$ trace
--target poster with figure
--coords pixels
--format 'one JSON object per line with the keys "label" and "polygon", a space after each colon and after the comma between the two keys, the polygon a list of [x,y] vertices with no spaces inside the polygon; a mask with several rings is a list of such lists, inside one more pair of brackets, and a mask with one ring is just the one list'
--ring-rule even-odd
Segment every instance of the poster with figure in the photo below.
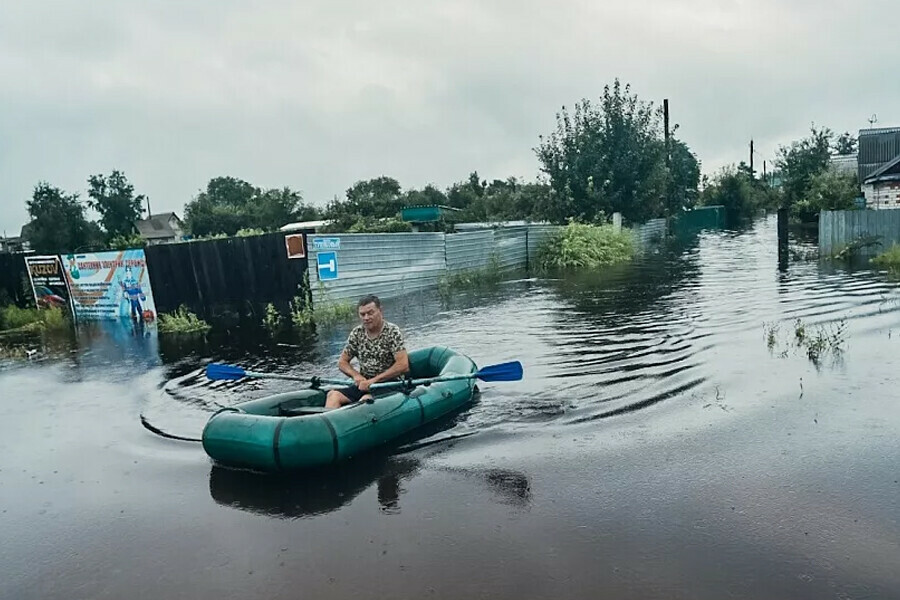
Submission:
{"label": "poster with figure", "polygon": [[26,256],[25,261],[34,296],[37,309],[60,308],[67,312],[71,311],[71,299],[70,290],[59,257],[55,255],[51,256]]}
{"label": "poster with figure", "polygon": [[151,321],[157,316],[143,248],[117,251],[62,255],[66,277],[68,281],[75,315],[78,320],[112,320],[125,319]]}

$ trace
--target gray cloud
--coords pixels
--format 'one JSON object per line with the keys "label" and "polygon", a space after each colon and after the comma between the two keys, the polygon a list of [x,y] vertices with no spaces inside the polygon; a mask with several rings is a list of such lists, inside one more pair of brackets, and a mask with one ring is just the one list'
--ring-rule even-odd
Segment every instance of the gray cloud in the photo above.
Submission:
{"label": "gray cloud", "polygon": [[83,194],[88,175],[121,168],[157,210],[178,210],[214,175],[229,174],[262,186],[290,186],[301,190],[308,200],[322,204],[359,179],[389,174],[408,187],[432,183],[444,187],[477,169],[484,177],[536,176],[539,168],[531,148],[554,127],[556,111],[584,97],[595,98],[617,75],[645,100],[668,98],[679,135],[698,154],[706,173],[746,157],[749,138],[755,138],[759,161],[773,158],[777,145],[806,134],[811,121],[843,131],[867,126],[866,117],[877,112],[880,125],[900,124],[900,79],[894,71],[899,55],[887,0],[861,3],[793,1],[638,0],[625,3],[517,0],[437,2],[361,1],[247,3],[233,0],[146,3],[99,0],[90,3],[6,2],[0,16],[0,228],[12,234],[26,221],[24,202],[40,179]]}

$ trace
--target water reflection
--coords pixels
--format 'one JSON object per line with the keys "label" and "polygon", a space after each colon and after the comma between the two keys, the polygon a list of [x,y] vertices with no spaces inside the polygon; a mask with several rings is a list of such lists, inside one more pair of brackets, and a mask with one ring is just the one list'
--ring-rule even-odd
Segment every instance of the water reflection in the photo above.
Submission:
{"label": "water reflection", "polygon": [[378,503],[384,512],[400,512],[401,483],[415,476],[420,470],[419,460],[407,457],[391,457],[382,453],[324,469],[306,472],[301,475],[265,474],[213,466],[210,473],[210,495],[219,504],[273,517],[290,519],[322,515],[339,509],[349,503],[377,481]]}

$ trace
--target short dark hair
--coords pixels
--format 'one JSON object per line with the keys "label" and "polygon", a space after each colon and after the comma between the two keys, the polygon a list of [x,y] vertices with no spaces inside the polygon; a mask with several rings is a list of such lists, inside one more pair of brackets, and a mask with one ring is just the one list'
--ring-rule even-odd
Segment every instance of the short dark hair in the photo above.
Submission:
{"label": "short dark hair", "polygon": [[378,296],[370,294],[363,297],[358,301],[357,307],[360,308],[368,304],[375,304],[376,307],[380,309],[381,307],[381,302]]}

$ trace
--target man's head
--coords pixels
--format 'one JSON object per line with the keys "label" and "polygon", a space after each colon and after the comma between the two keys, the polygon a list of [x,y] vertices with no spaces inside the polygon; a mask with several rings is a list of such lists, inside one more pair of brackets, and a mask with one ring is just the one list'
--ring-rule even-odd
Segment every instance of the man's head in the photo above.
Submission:
{"label": "man's head", "polygon": [[383,316],[381,308],[381,301],[376,295],[367,295],[359,300],[358,305],[358,313],[364,327],[370,331],[376,330],[381,327],[383,320]]}

